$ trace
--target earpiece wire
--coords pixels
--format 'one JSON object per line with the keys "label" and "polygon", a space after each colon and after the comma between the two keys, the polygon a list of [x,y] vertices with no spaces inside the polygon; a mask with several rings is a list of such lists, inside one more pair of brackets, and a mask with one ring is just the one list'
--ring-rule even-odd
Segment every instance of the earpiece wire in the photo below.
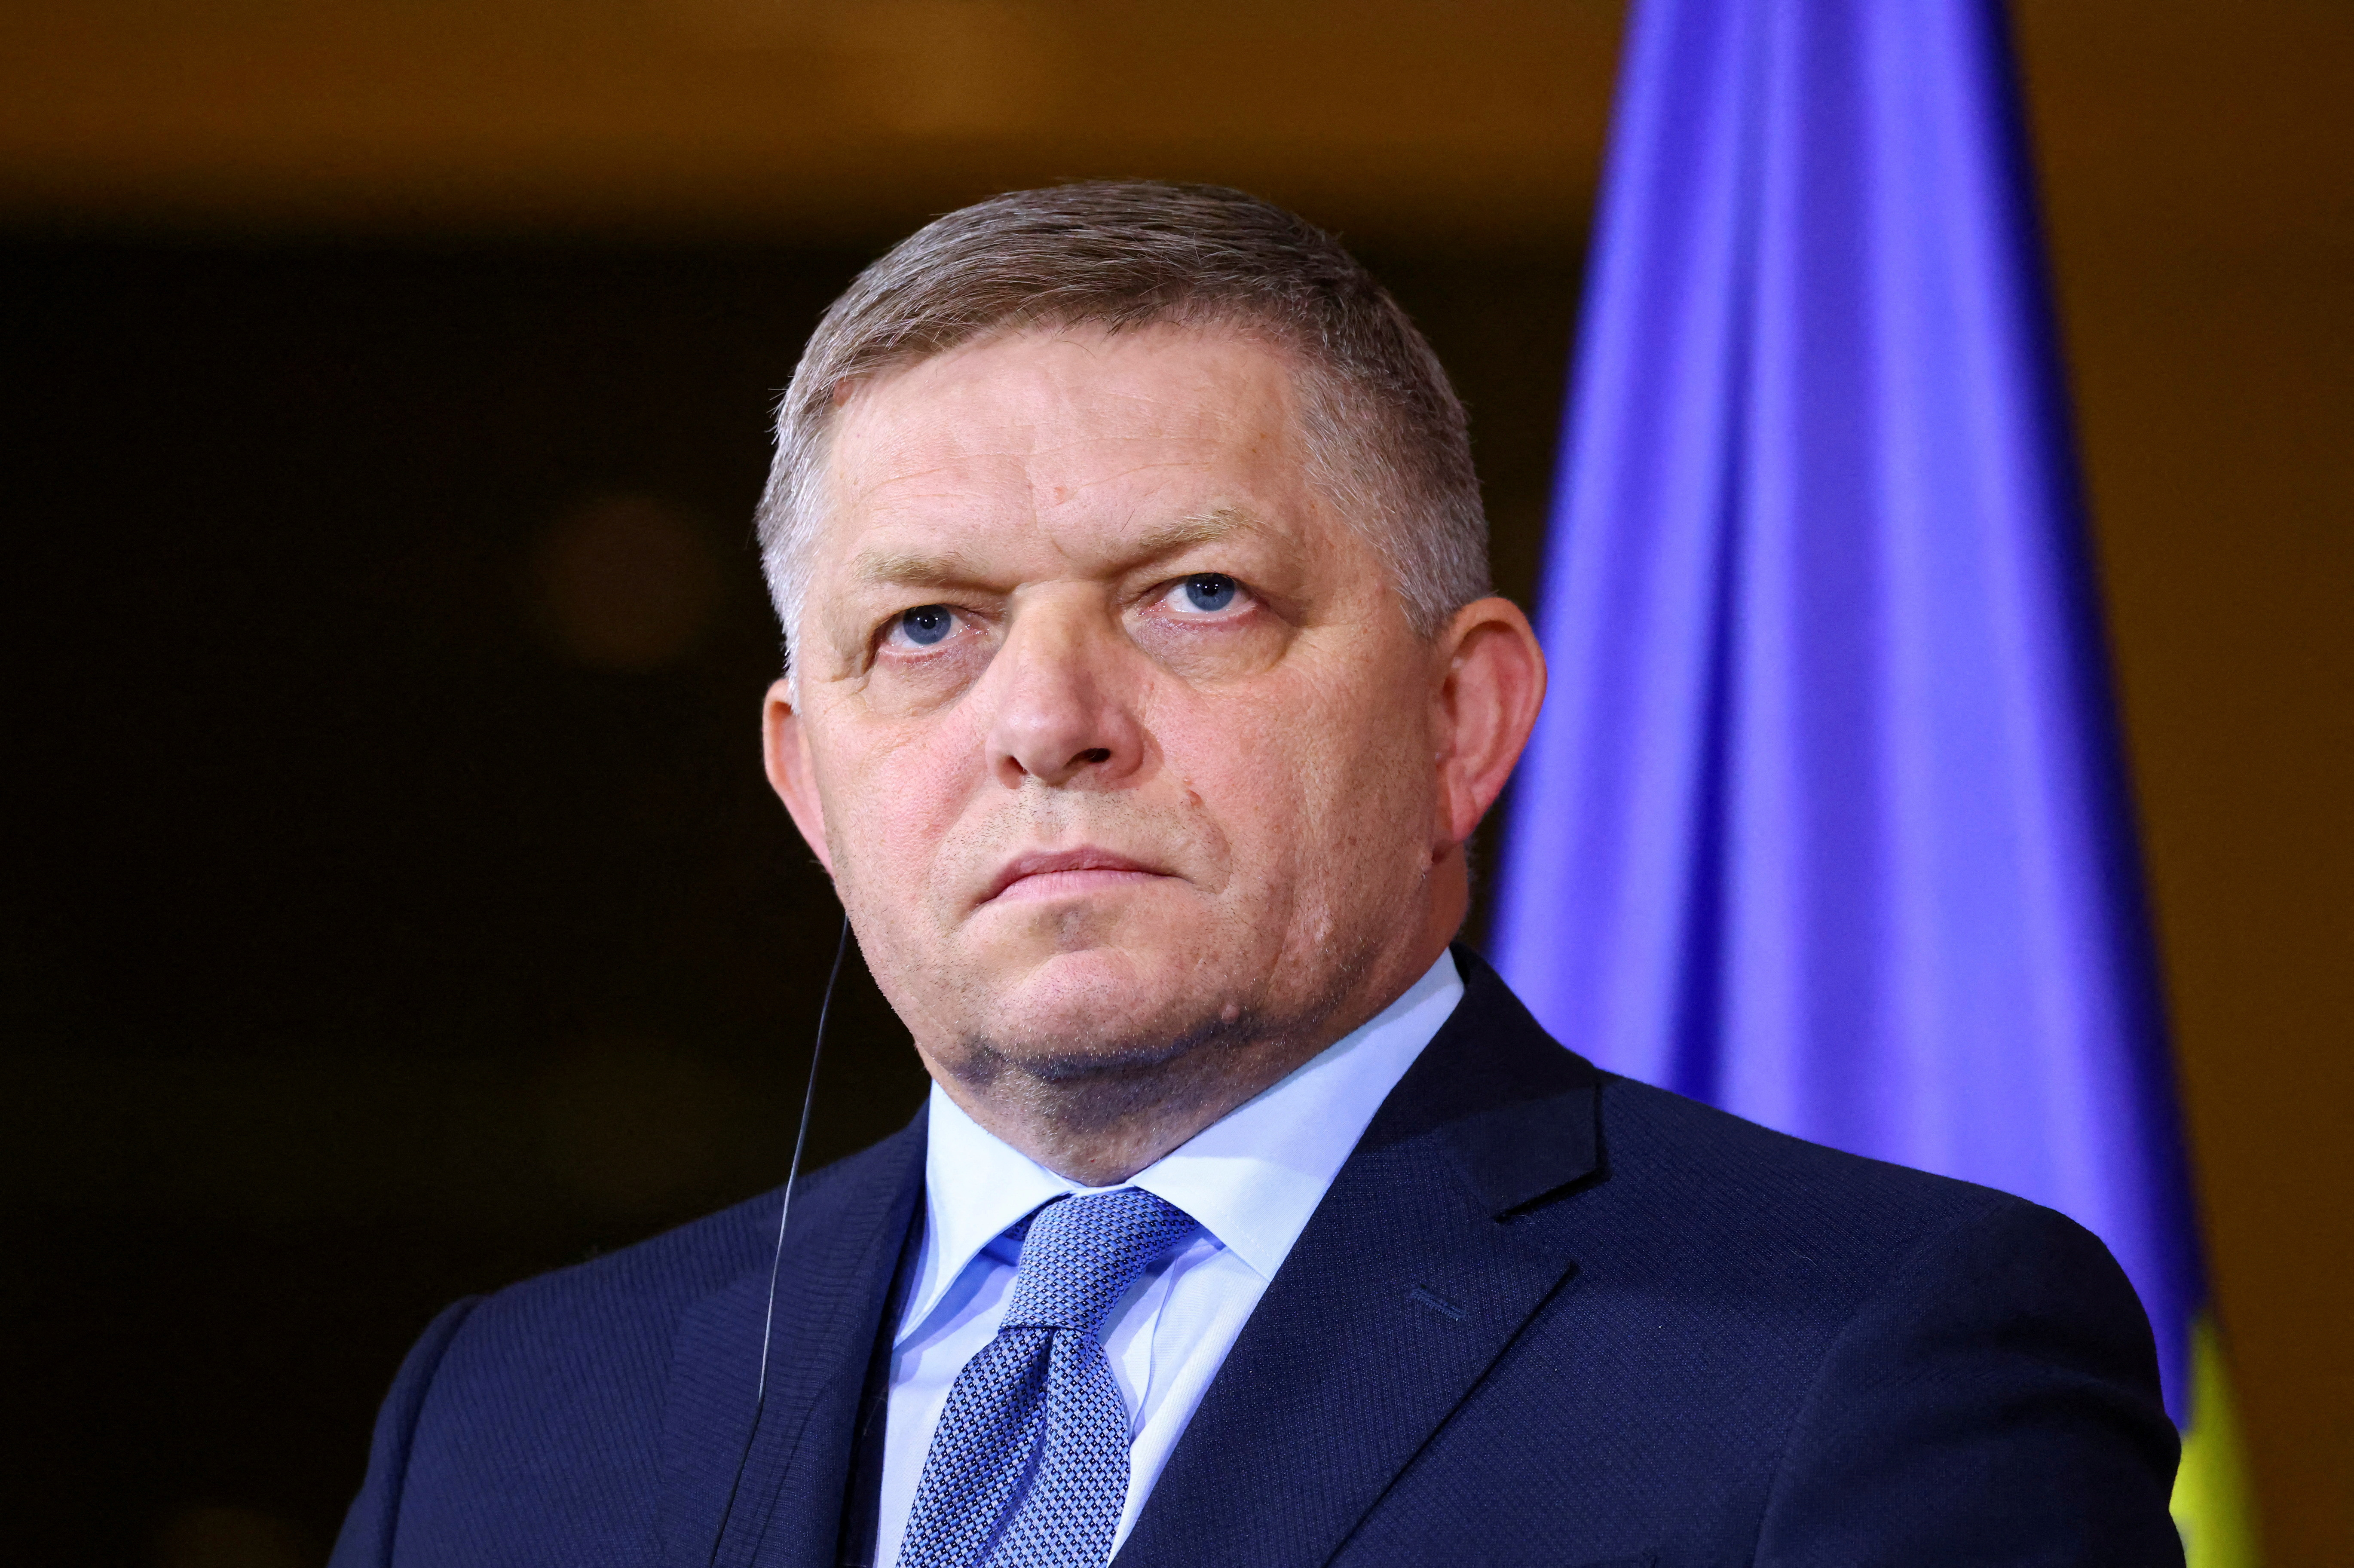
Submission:
{"label": "earpiece wire", "polygon": [[822,1001],[797,1132],[782,1196],[768,1286],[753,1415],[712,1546],[709,1562],[716,1565],[765,1405],[766,1378],[770,1357],[775,1304],[792,1195],[802,1160],[811,1119],[814,1094],[831,1004],[846,955],[851,928],[846,910]]}

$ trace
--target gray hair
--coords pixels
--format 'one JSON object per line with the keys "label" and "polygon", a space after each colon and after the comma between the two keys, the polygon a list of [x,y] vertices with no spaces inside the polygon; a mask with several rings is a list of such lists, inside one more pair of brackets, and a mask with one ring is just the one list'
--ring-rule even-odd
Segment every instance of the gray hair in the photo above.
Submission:
{"label": "gray hair", "polygon": [[779,405],[774,462],[756,515],[763,567],[790,654],[807,590],[808,556],[819,525],[831,418],[849,388],[989,334],[1087,325],[1116,332],[1162,323],[1235,329],[1268,340],[1295,362],[1310,482],[1374,546],[1388,564],[1414,629],[1427,637],[1456,609],[1489,592],[1487,526],[1462,408],[1433,351],[1402,309],[1336,239],[1288,211],[1231,188],[1136,181],[1084,183],[1002,195],[935,219],[866,268],[822,318]]}

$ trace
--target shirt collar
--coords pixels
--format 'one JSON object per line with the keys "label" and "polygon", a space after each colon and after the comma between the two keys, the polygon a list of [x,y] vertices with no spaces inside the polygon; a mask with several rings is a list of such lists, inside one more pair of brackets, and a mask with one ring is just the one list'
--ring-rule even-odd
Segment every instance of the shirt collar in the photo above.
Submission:
{"label": "shirt collar", "polygon": [[[1464,987],[1450,953],[1443,953],[1426,974],[1381,1013],[1123,1184],[1155,1192],[1187,1213],[1265,1281],[1271,1279],[1380,1105],[1460,1001]],[[898,1338],[917,1331],[975,1257],[1007,1229],[1055,1196],[1092,1191],[1040,1165],[979,1126],[935,1084],[930,1092],[926,1174],[927,1225],[917,1273]]]}

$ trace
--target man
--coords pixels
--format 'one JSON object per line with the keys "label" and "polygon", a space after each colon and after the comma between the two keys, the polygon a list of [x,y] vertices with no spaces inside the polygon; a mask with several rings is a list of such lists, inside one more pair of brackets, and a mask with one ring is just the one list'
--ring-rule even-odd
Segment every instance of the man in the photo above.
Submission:
{"label": "man", "polygon": [[934,1078],[927,1111],[897,1137],[800,1183],[780,1245],[776,1196],[448,1312],[427,1331],[388,1398],[339,1563],[1202,1564],[2158,1563],[2179,1560],[2165,1506],[2176,1452],[2138,1304],[2100,1243],[2059,1216],[2001,1194],[1829,1152],[1598,1071],[1543,1033],[1456,934],[1469,902],[1465,843],[1504,785],[1542,700],[1543,665],[1523,616],[1487,592],[1483,525],[1461,412],[1428,348],[1385,294],[1328,236],[1235,192],[1100,184],[1003,196],[936,221],[869,269],[820,324],[783,402],[761,536],[790,660],[765,713],[769,776],[833,879],[869,966]]}

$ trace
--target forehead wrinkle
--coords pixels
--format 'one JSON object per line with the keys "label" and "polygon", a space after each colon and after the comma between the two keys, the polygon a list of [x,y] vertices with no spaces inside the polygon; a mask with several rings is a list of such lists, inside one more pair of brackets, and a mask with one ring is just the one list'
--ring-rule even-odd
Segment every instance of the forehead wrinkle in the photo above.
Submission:
{"label": "forehead wrinkle", "polygon": [[1047,541],[1065,559],[1076,561],[1082,554],[1104,557],[1108,570],[1129,570],[1183,551],[1248,533],[1265,532],[1262,520],[1246,506],[1218,503],[1206,510],[1142,525],[1132,531],[1108,539],[1064,541],[1062,529],[1046,524]]}
{"label": "forehead wrinkle", "polygon": [[[1268,408],[1253,408],[1252,388],[1214,386],[1147,391],[1119,387],[1090,388],[1092,394],[1166,421],[1171,428],[1156,428],[1126,432],[1099,430],[1076,434],[1073,440],[1215,440],[1205,431],[1223,431],[1239,424],[1254,424],[1269,412],[1288,418],[1290,411],[1283,399],[1272,398]],[[1078,403],[1072,388],[1057,387],[1056,395],[1064,411],[1072,410]],[[1087,409],[1084,416],[1087,423],[1097,423],[1102,416]],[[1042,419],[1034,422],[1041,425],[1053,421]]]}
{"label": "forehead wrinkle", "polygon": [[[1179,415],[1167,428],[1118,429],[1087,427],[1096,421],[1083,418],[1076,429],[1069,416],[1077,401],[1072,387],[1057,384],[1048,389],[1057,408],[1053,412],[992,417],[981,430],[954,416],[925,421],[917,430],[896,439],[883,438],[880,452],[888,471],[860,488],[869,497],[975,462],[1008,461],[1021,463],[1062,458],[1092,448],[1155,445],[1201,448],[1234,439],[1235,427],[1280,438],[1294,432],[1265,429],[1257,411],[1234,408],[1232,396],[1196,401],[1180,393],[1099,387],[1097,393],[1146,410]],[[1083,482],[1083,489],[1158,467],[1187,468],[1214,460],[1212,452],[1171,456]],[[864,402],[844,418],[843,429],[873,424],[877,405]],[[1278,428],[1290,424],[1286,399],[1277,397]],[[984,397],[984,407],[998,414],[999,398]],[[841,467],[843,443],[836,445],[832,466]]]}
{"label": "forehead wrinkle", "polygon": [[1255,429],[1264,425],[1266,413],[1273,412],[1278,428],[1292,421],[1287,399],[1277,397],[1269,410],[1240,407],[1253,401],[1246,389],[1238,397],[1233,388],[1213,387],[1207,398],[1194,397],[1202,388],[1150,391],[1116,387],[1088,387],[1087,393],[1171,418],[1139,429],[1107,429],[1099,410],[1086,407],[1077,388],[1057,384],[1047,388],[1055,406],[1052,410],[1022,415],[1002,412],[1002,397],[970,388],[953,403],[978,402],[986,414],[984,434],[954,411],[936,418],[898,448],[949,443],[953,450],[937,460],[936,467],[980,459],[1025,460],[1058,456],[1087,447],[1149,442],[1200,444],[1225,440],[1237,425]]}
{"label": "forehead wrinkle", "polygon": [[[1114,445],[1146,444],[1164,445],[1191,438],[1130,434],[1111,436],[1078,436],[1050,443],[975,445],[942,453],[935,452],[918,466],[895,467],[843,495],[843,502],[869,511],[921,505],[928,502],[967,500],[973,485],[970,464],[992,462],[1027,464],[1081,450]],[[1157,470],[1194,471],[1209,462],[1206,455],[1166,456],[1078,481],[1076,490],[1085,492]],[[1034,473],[1031,480],[1034,493],[1051,485]],[[1036,430],[1046,422],[1043,421],[1015,427],[1019,430]]]}
{"label": "forehead wrinkle", "polygon": [[872,505],[875,499],[923,481],[945,480],[945,487],[938,493],[917,493],[918,500],[959,493],[969,487],[970,479],[957,472],[977,458],[990,458],[1020,461],[1028,454],[1010,451],[959,451],[935,456],[932,461],[918,467],[896,468],[872,479],[843,498],[847,501]]}
{"label": "forehead wrinkle", "polygon": [[[1105,473],[1092,473],[1074,485],[1074,494],[1108,485],[1117,485],[1126,479],[1172,469],[1182,473],[1198,473],[1213,465],[1213,460],[1196,453],[1196,457],[1162,457],[1131,464],[1126,469],[1112,469]],[[1038,491],[1047,486],[1047,481],[1042,476],[1030,486]]]}

